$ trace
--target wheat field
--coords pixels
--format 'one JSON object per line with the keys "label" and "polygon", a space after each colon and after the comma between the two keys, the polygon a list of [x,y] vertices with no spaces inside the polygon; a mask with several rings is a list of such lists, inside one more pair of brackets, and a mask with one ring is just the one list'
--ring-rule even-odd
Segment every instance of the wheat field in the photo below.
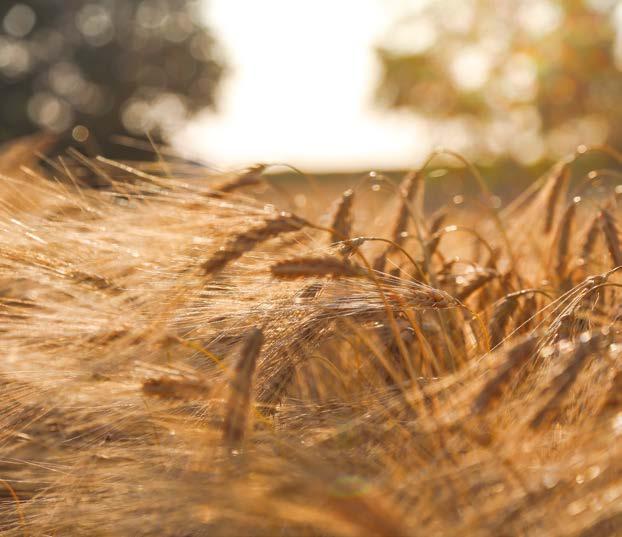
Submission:
{"label": "wheat field", "polygon": [[[179,162],[123,163],[71,154],[42,163],[31,155],[47,143],[37,138],[8,147],[0,158],[0,533],[7,536],[457,536],[609,536],[622,535],[622,348],[620,297],[622,254],[619,232],[622,156],[610,147],[581,147],[508,203],[498,208],[478,171],[458,155],[444,153],[465,165],[482,192],[457,205],[452,199],[433,210],[426,201],[426,172],[433,169],[439,153],[396,185],[376,175],[364,177],[331,203],[324,203],[312,180],[305,207],[295,186],[284,187],[273,182],[265,164],[238,173],[218,174]],[[581,178],[574,164],[589,153],[603,153],[610,166]]]}

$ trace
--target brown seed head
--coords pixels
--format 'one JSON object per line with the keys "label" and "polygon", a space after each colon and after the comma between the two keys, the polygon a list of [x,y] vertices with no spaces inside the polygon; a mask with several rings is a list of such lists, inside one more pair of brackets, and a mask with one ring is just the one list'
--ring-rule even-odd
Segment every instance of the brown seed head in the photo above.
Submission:
{"label": "brown seed head", "polygon": [[229,263],[237,259],[247,252],[251,250],[257,245],[267,240],[288,232],[298,231],[309,224],[305,220],[289,213],[283,213],[276,218],[266,221],[259,226],[246,231],[234,237],[230,240],[208,260],[202,265],[206,275],[222,270]]}
{"label": "brown seed head", "polygon": [[352,222],[352,207],[354,199],[354,192],[351,188],[343,192],[343,193],[334,216],[333,221],[331,226],[334,231],[331,235],[332,242],[338,242],[349,238],[351,232]]}
{"label": "brown seed head", "polygon": [[346,260],[342,260],[334,257],[324,256],[326,257],[303,257],[285,260],[278,262],[271,266],[271,271],[274,276],[283,279],[292,279],[310,277],[362,277],[368,274],[365,269]]}
{"label": "brown seed head", "polygon": [[230,393],[227,403],[225,418],[223,425],[223,441],[229,445],[239,444],[244,438],[252,395],[252,387],[254,372],[264,339],[262,330],[254,327],[247,336],[244,342],[238,359],[235,366],[230,384]]}

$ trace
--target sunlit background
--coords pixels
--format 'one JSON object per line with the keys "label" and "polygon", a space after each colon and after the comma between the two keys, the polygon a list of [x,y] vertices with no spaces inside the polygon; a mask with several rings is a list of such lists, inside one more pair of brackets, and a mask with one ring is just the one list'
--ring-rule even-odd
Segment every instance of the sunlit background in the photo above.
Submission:
{"label": "sunlit background", "polygon": [[383,167],[387,168],[406,167],[421,158],[429,149],[431,141],[416,114],[405,112],[393,112],[382,108],[374,99],[375,89],[381,78],[381,64],[374,47],[384,39],[405,9],[404,5],[382,0],[266,0],[258,3],[241,0],[205,0],[203,10],[204,18],[212,27],[231,65],[231,75],[224,81],[218,113],[205,113],[196,118],[176,140],[179,146],[225,165],[240,165],[254,161],[284,161],[315,171],[327,171]]}
{"label": "sunlit background", "polygon": [[256,162],[285,162],[316,172],[406,168],[418,164],[435,145],[448,146],[489,167],[505,161],[525,167],[552,160],[582,143],[622,143],[622,0],[261,0],[163,0],[121,1],[8,0],[0,5],[0,141],[40,130],[50,131],[87,153],[105,153],[128,158],[145,145],[146,132],[157,142],[169,142],[182,154],[224,169]]}

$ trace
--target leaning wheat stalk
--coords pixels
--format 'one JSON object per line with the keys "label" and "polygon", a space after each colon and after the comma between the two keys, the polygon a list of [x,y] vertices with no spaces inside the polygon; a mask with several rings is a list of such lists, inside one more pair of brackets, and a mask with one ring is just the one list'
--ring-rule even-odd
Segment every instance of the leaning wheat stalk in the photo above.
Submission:
{"label": "leaning wheat stalk", "polygon": [[519,304],[518,296],[512,294],[507,296],[506,296],[496,303],[492,313],[488,328],[491,340],[491,345],[493,348],[499,345],[503,340],[506,328],[512,316],[516,310]]}
{"label": "leaning wheat stalk", "polygon": [[589,227],[585,237],[581,251],[581,257],[584,263],[587,263],[595,249],[600,229],[599,224],[600,219],[597,214],[592,220]]}
{"label": "leaning wheat stalk", "polygon": [[598,414],[602,416],[607,416],[619,411],[622,407],[622,371],[617,371],[612,379],[606,394],[599,409]]}
{"label": "leaning wheat stalk", "polygon": [[559,374],[555,376],[547,387],[542,391],[542,396],[546,398],[545,404],[541,406],[530,421],[529,426],[533,429],[539,429],[543,426],[552,422],[559,414],[560,408],[579,375],[587,363],[590,358],[594,356],[594,353],[606,339],[606,334],[592,334],[585,331],[581,336],[572,353],[572,355],[568,363]]}
{"label": "leaning wheat stalk", "polygon": [[220,198],[227,194],[233,193],[240,189],[261,184],[262,180],[262,175],[268,166],[265,164],[256,164],[243,171],[232,179],[217,186],[216,191],[209,194],[210,197]]}
{"label": "leaning wheat stalk", "polygon": [[223,426],[223,439],[226,444],[231,445],[239,444],[244,438],[251,401],[253,378],[257,361],[264,339],[262,330],[255,328],[250,331],[245,340],[234,370],[230,385],[230,393],[227,403],[225,418]]}
{"label": "leaning wheat stalk", "polygon": [[408,225],[408,220],[410,209],[410,202],[414,199],[419,196],[424,186],[423,176],[414,170],[406,176],[399,188],[402,196],[400,207],[394,223],[391,237],[396,244],[401,245],[404,241]]}
{"label": "leaning wheat stalk", "polygon": [[560,281],[565,278],[567,271],[567,260],[576,212],[577,205],[579,200],[574,200],[565,211],[560,222],[559,228],[557,250],[556,272]]}
{"label": "leaning wheat stalk", "polygon": [[335,278],[352,277],[362,277],[367,275],[367,270],[346,260],[328,256],[321,257],[302,257],[280,261],[272,265],[270,269],[273,275],[281,279],[292,279],[312,277],[331,277]]}
{"label": "leaning wheat stalk", "polygon": [[545,233],[549,233],[552,228],[559,201],[561,200],[570,178],[570,169],[567,163],[562,161],[556,165],[549,179],[550,185],[549,196],[546,203],[545,220],[545,225],[544,229]]}
{"label": "leaning wheat stalk", "polygon": [[622,250],[620,245],[619,234],[614,216],[607,209],[602,209],[599,216],[600,221],[603,233],[604,234],[608,250],[612,259],[614,267],[622,266]]}
{"label": "leaning wheat stalk", "polygon": [[299,230],[308,225],[307,221],[294,215],[287,213],[282,213],[276,218],[267,220],[261,225],[237,235],[231,239],[208,259],[202,266],[205,274],[209,274],[217,272],[221,270],[231,262],[239,258],[245,253],[251,250],[257,245],[282,234]]}
{"label": "leaning wheat stalk", "polygon": [[354,198],[354,192],[351,188],[343,192],[343,193],[332,221],[331,230],[332,228],[331,238],[332,242],[338,242],[349,238],[351,232],[352,222],[352,209]]}
{"label": "leaning wheat stalk", "polygon": [[423,177],[418,171],[411,171],[405,177],[399,187],[399,192],[401,196],[400,205],[398,212],[393,224],[391,235],[391,239],[394,245],[390,245],[383,250],[373,262],[374,269],[380,271],[384,271],[387,257],[395,248],[395,246],[401,246],[404,242],[407,235],[409,213],[411,212],[410,203],[416,199],[422,197],[424,185]]}
{"label": "leaning wheat stalk", "polygon": [[537,347],[537,336],[531,335],[517,343],[504,353],[504,358],[499,367],[496,373],[484,386],[475,400],[472,406],[472,412],[475,414],[481,414],[491,409],[498,404],[507,388],[516,377],[521,367],[534,357]]}

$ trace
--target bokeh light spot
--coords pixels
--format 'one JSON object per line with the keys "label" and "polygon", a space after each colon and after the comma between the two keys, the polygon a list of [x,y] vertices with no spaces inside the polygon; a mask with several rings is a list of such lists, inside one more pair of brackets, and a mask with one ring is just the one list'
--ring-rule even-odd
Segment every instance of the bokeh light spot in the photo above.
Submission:
{"label": "bokeh light spot", "polygon": [[17,38],[22,38],[28,35],[34,27],[36,22],[36,14],[28,5],[22,4],[16,4],[8,11],[3,20],[3,27],[7,34]]}

